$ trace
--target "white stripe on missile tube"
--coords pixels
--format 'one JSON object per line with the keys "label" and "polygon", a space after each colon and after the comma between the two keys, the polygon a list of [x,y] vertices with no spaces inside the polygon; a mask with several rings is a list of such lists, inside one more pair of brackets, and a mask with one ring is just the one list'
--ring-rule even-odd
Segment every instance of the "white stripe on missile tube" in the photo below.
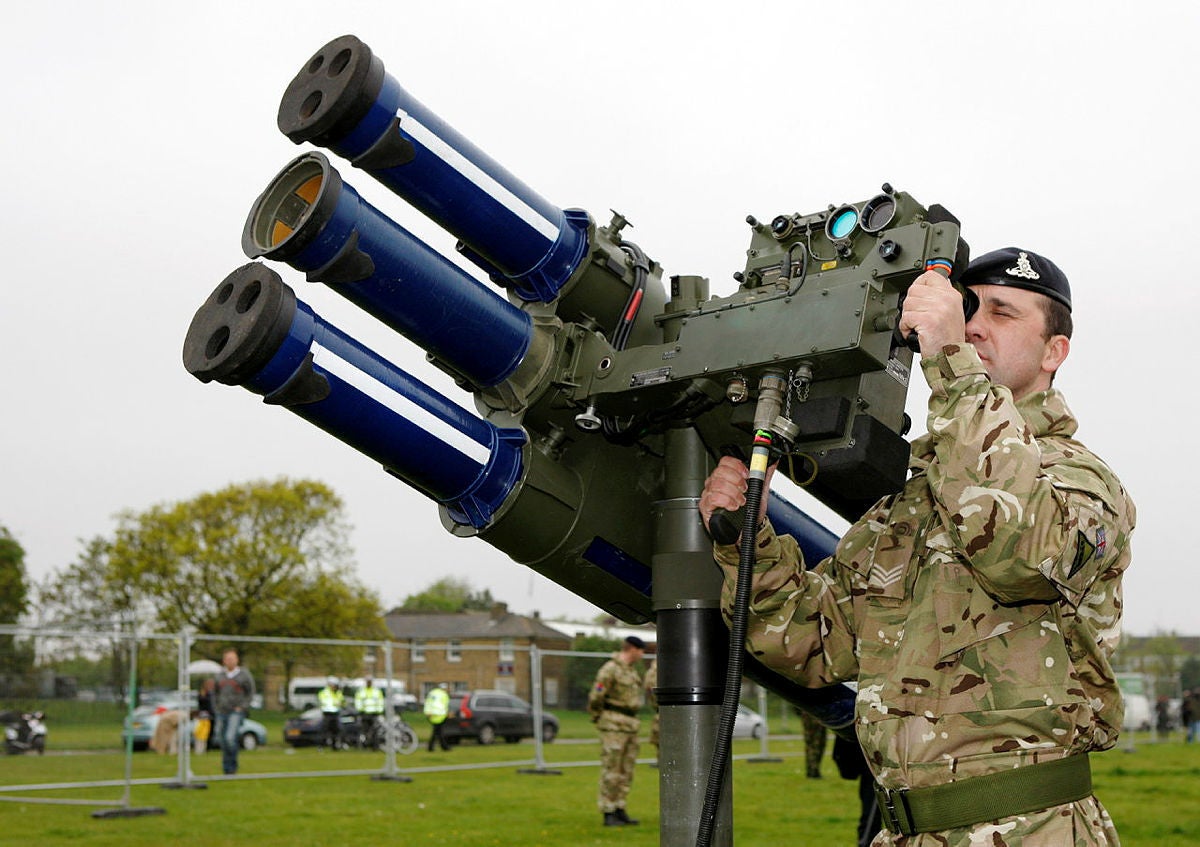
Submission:
{"label": "white stripe on missile tube", "polygon": [[401,128],[425,147],[485,193],[494,199],[548,240],[555,241],[559,235],[558,227],[489,175],[413,117],[402,110],[398,110]]}
{"label": "white stripe on missile tube", "polygon": [[328,349],[314,342],[312,346],[313,361],[321,368],[435,437],[451,448],[482,465],[486,465],[491,455],[490,449],[471,438],[440,418],[374,377],[366,373]]}

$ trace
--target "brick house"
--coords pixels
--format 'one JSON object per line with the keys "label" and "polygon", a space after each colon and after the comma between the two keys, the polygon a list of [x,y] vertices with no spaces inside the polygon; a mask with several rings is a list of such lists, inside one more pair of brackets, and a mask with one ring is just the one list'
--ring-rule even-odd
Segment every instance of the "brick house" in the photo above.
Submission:
{"label": "brick house", "polygon": [[[428,612],[393,609],[384,616],[393,642],[393,676],[422,700],[431,688],[442,682],[449,683],[451,692],[484,689],[503,690],[531,702],[530,647],[535,645],[540,650],[568,651],[571,647],[571,637],[541,622],[539,616],[529,617],[510,613],[505,603],[496,603],[489,612]],[[554,707],[565,701],[566,688],[566,656],[542,656],[542,698],[545,706]]]}

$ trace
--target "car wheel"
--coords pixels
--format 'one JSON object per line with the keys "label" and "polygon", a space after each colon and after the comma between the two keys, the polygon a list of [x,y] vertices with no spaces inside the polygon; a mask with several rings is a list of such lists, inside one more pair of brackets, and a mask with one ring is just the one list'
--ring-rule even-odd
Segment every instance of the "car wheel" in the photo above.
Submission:
{"label": "car wheel", "polygon": [[256,735],[249,732],[242,735],[240,741],[240,745],[242,749],[249,751],[255,750],[259,745],[259,741]]}
{"label": "car wheel", "polygon": [[545,743],[553,742],[556,737],[557,729],[553,724],[544,723],[542,729],[542,741]]}
{"label": "car wheel", "polygon": [[494,743],[496,736],[495,730],[493,726],[489,724],[484,724],[480,726],[478,736],[478,743],[482,745],[489,745]]}
{"label": "car wheel", "polygon": [[751,734],[751,738],[757,740],[761,738],[762,734],[762,724],[755,724],[752,728]]}

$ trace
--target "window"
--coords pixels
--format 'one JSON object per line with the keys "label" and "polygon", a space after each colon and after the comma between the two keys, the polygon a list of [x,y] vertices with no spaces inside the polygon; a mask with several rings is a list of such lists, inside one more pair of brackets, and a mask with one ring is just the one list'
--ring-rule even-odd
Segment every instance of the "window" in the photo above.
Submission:
{"label": "window", "polygon": [[424,639],[413,639],[411,643],[411,661],[415,663],[425,661],[425,643]]}
{"label": "window", "polygon": [[514,639],[510,638],[502,638],[500,642],[498,658],[500,662],[514,662],[515,658]]}
{"label": "window", "polygon": [[446,653],[446,659],[450,662],[459,662],[462,660],[461,647],[461,640],[452,639],[448,641]]}

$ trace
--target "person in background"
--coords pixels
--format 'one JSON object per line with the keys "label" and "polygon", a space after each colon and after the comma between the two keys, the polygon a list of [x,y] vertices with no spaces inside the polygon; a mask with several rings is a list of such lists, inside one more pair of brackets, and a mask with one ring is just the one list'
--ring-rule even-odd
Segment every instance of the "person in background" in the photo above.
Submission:
{"label": "person in background", "polygon": [[423,707],[423,711],[431,726],[431,733],[428,744],[428,751],[433,753],[435,742],[444,751],[450,750],[450,746],[443,735],[444,724],[449,714],[449,696],[447,683],[441,683],[430,691],[425,700]]}
{"label": "person in background", "polygon": [[796,708],[803,729],[805,752],[806,778],[813,779],[821,779],[821,762],[824,756],[827,744],[828,734],[827,727],[806,711]]}
{"label": "person in background", "polygon": [[1186,742],[1191,743],[1200,737],[1200,689],[1191,689],[1183,693],[1181,705],[1181,717],[1186,733]]}
{"label": "person in background", "polygon": [[240,729],[249,711],[255,692],[255,682],[250,672],[240,666],[238,653],[234,648],[224,650],[222,658],[223,671],[213,677],[213,703],[216,716],[214,730],[222,751],[222,768],[224,774],[236,774],[238,769],[238,755],[240,747]]}
{"label": "person in background", "polygon": [[643,703],[643,682],[635,666],[644,654],[645,642],[636,635],[624,639],[619,653],[600,668],[588,698],[588,710],[599,731],[601,744],[601,766],[598,804],[603,815],[604,826],[618,826],[637,825],[639,821],[628,816],[625,806],[632,782],[638,749],[639,711]]}
{"label": "person in background", "polygon": [[374,685],[374,681],[372,675],[367,675],[362,686],[358,688],[354,695],[354,706],[358,716],[362,734],[365,739],[371,739],[376,726],[384,713],[385,704],[383,691]]}
{"label": "person in background", "polygon": [[[657,658],[655,657],[651,662],[646,672],[643,682],[646,700],[652,708],[654,713],[649,736],[649,742],[655,747],[656,760],[658,756],[660,731],[660,713],[655,690],[657,683]],[[655,766],[657,767],[657,760]]]}
{"label": "person in background", "polygon": [[329,676],[325,687],[318,692],[318,705],[322,713],[322,750],[326,747],[332,750],[336,750],[340,747],[341,735],[340,717],[344,703],[344,696],[337,677]]}
{"label": "person in background", "polygon": [[1160,695],[1157,699],[1155,708],[1156,726],[1156,733],[1159,741],[1166,740],[1170,734],[1171,727],[1169,698],[1165,695]]}
{"label": "person in background", "polygon": [[215,688],[215,682],[211,677],[201,683],[198,694],[194,734],[194,753],[201,754],[207,751],[209,739],[212,735],[213,721],[215,710],[213,699]]}

